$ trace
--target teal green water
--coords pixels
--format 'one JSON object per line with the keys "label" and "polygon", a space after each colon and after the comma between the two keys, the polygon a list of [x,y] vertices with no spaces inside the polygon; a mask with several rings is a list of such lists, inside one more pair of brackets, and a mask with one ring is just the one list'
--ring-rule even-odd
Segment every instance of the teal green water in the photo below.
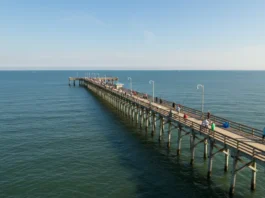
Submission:
{"label": "teal green water", "polygon": [[[68,87],[68,76],[76,76],[76,72],[70,71],[23,71],[19,72],[0,72],[0,197],[119,197],[229,197],[228,192],[231,173],[223,173],[224,156],[220,154],[214,159],[213,174],[211,181],[207,181],[207,162],[203,160],[202,148],[197,148],[194,168],[189,166],[190,157],[188,137],[183,139],[182,152],[180,157],[176,156],[177,133],[173,133],[171,149],[166,149],[166,139],[159,144],[157,134],[153,137],[117,113],[111,106],[82,87]],[[118,76],[124,85],[129,88],[128,76],[133,78],[133,88],[139,91],[152,94],[152,86],[148,83],[150,79],[155,81],[155,95],[195,108],[200,109],[201,90],[196,90],[196,85],[200,83],[205,85],[205,110],[261,129],[265,126],[265,72],[256,72],[162,71],[99,71],[99,75]],[[253,194],[250,190],[250,170],[246,169],[238,174],[234,197],[264,197],[265,189],[264,168],[259,167],[259,171],[257,175],[257,189]],[[85,72],[78,71],[79,76],[84,76]]]}

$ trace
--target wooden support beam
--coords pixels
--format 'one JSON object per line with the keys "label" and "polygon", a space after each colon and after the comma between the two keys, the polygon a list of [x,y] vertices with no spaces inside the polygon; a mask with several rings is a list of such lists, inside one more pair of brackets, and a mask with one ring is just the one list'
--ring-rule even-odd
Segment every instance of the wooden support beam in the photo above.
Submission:
{"label": "wooden support beam", "polygon": [[124,101],[122,101],[121,106],[121,110],[123,116],[124,114]]}
{"label": "wooden support beam", "polygon": [[132,106],[131,111],[131,118],[133,122],[134,120],[135,116],[135,112],[134,108],[135,110],[133,103],[132,105],[131,108]]}
{"label": "wooden support beam", "polygon": [[160,124],[159,137],[159,141],[163,140],[162,139],[162,136],[164,125],[163,126],[164,122],[164,119],[161,115],[160,117]]}
{"label": "wooden support beam", "polygon": [[144,120],[144,109],[141,109],[140,114],[140,128],[144,127],[143,126]]}
{"label": "wooden support beam", "polygon": [[153,137],[155,131],[156,125],[156,116],[155,112],[152,112],[152,133],[151,131]]}
{"label": "wooden support beam", "polygon": [[207,159],[207,148],[208,142],[206,137],[204,140],[204,154],[203,158],[206,159]]}
{"label": "wooden support beam", "polygon": [[131,115],[131,105],[132,104],[128,103],[128,116],[130,119]]}
{"label": "wooden support beam", "polygon": [[220,152],[222,152],[226,149],[224,148],[222,148],[211,155],[214,157],[214,155],[215,155]]}
{"label": "wooden support beam", "polygon": [[225,151],[225,160],[224,171],[227,172],[228,171],[229,159],[229,149],[226,148]]}
{"label": "wooden support beam", "polygon": [[136,113],[136,124],[138,124],[139,118],[139,108],[137,108]]}
{"label": "wooden support beam", "polygon": [[145,113],[145,131],[147,131],[148,130],[149,122],[148,116],[149,112],[146,108]]}
{"label": "wooden support beam", "polygon": [[[236,173],[242,170],[247,167],[249,167],[253,168],[249,165],[252,165],[253,161],[251,161],[245,164],[241,167],[235,170]],[[239,161],[238,158],[237,160]],[[254,171],[256,171],[255,169]]]}
{"label": "wooden support beam", "polygon": [[154,121],[156,122],[160,120],[160,117],[159,117]]}
{"label": "wooden support beam", "polygon": [[126,107],[126,116],[129,117],[129,106],[127,102]]}
{"label": "wooden support beam", "polygon": [[[204,141],[208,139],[206,138],[204,138],[200,140],[196,143],[195,142],[193,146],[195,147],[199,144],[203,142],[206,142]],[[197,138],[197,135],[196,137],[194,133],[195,139]]]}
{"label": "wooden support beam", "polygon": [[170,147],[171,139],[171,126],[172,126],[170,121],[169,125],[168,136],[168,145],[167,143],[168,149]]}
{"label": "wooden support beam", "polygon": [[208,164],[208,171],[207,176],[208,180],[210,178],[212,174],[212,169],[213,157],[212,153],[213,155],[214,144],[214,140],[210,138],[209,139],[210,145],[209,143],[210,150]]}
{"label": "wooden support beam", "polygon": [[136,125],[137,123],[138,110],[139,109],[135,108],[134,113],[134,118]]}
{"label": "wooden support beam", "polygon": [[180,137],[183,137],[190,134],[192,132],[185,132],[185,134]]}
{"label": "wooden support beam", "polygon": [[192,149],[193,143],[192,145],[193,139],[193,135],[194,134],[190,133],[190,150]]}
{"label": "wooden support beam", "polygon": [[180,155],[181,147],[181,142],[182,138],[181,133],[182,127],[179,127],[178,134],[178,143],[177,148],[178,146],[177,151],[177,155]]}
{"label": "wooden support beam", "polygon": [[190,164],[193,165],[194,164],[195,152],[195,135],[194,130],[192,130],[191,137],[191,159]]}
{"label": "wooden support beam", "polygon": [[148,126],[151,126],[151,123],[152,119],[151,121],[152,117],[152,113],[149,109],[148,114]]}
{"label": "wooden support beam", "polygon": [[254,160],[252,163],[252,166],[255,170],[252,170],[251,187],[251,190],[255,190],[256,188],[256,172],[258,171],[254,171],[256,170],[256,162]]}
{"label": "wooden support beam", "polygon": [[172,122],[172,128],[175,129],[177,128],[178,130],[179,126],[175,126]]}
{"label": "wooden support beam", "polygon": [[170,119],[167,119],[164,123],[164,125],[169,124],[171,122]]}
{"label": "wooden support beam", "polygon": [[232,175],[231,180],[229,193],[231,194],[229,195],[233,195],[234,193],[236,181],[236,171],[238,160],[239,155],[239,151],[236,151],[235,154],[233,161]]}
{"label": "wooden support beam", "polygon": [[129,103],[129,116],[132,120],[133,114],[132,115],[133,112],[132,111],[133,107],[131,103]]}

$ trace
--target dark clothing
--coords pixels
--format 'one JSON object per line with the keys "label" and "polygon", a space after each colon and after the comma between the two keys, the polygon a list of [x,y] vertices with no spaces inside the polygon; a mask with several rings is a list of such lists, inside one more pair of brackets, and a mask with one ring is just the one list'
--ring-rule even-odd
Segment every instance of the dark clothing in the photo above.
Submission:
{"label": "dark clothing", "polygon": [[207,114],[207,119],[210,119],[210,115],[211,115],[209,111]]}

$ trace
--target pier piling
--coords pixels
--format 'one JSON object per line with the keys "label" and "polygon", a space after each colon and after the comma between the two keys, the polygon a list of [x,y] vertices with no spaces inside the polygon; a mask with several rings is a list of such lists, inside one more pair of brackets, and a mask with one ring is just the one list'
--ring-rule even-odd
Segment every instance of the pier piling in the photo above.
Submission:
{"label": "pier piling", "polygon": [[233,157],[233,163],[232,174],[230,186],[230,190],[229,191],[230,195],[233,195],[234,193],[236,181],[236,177],[237,169],[236,171],[238,161],[239,153],[239,151],[235,151],[237,152],[234,152]]}
{"label": "pier piling", "polygon": [[160,142],[162,139],[162,135],[164,127],[164,119],[161,115],[160,120],[160,124],[159,137]]}
{"label": "pier piling", "polygon": [[180,155],[181,147],[181,139],[182,141],[181,134],[181,128],[183,127],[179,126],[178,131],[178,137],[177,150],[177,155]]}
{"label": "pier piling", "polygon": [[255,190],[256,188],[256,162],[254,161],[253,160],[252,167],[255,169],[253,170],[252,171],[251,186],[251,190]]}
{"label": "pier piling", "polygon": [[195,150],[195,134],[193,129],[192,132],[192,133],[190,137],[191,137],[191,159],[190,164],[193,165],[194,164]]}
{"label": "pier piling", "polygon": [[206,138],[205,137],[204,144],[204,156],[203,156],[206,161],[207,158],[207,149],[208,143]]}
{"label": "pier piling", "polygon": [[208,159],[209,157],[208,162],[208,169],[207,178],[209,179],[211,177],[212,171],[213,155],[214,143],[214,139],[213,141],[210,137],[209,141],[210,143],[210,151],[209,155]]}
{"label": "pier piling", "polygon": [[225,160],[224,171],[227,172],[228,171],[229,159],[229,149],[226,148],[225,151],[226,152],[225,155]]}
{"label": "pier piling", "polygon": [[168,146],[167,144],[168,148],[170,147],[171,139],[171,129],[172,125],[171,121],[169,121],[168,132]]}

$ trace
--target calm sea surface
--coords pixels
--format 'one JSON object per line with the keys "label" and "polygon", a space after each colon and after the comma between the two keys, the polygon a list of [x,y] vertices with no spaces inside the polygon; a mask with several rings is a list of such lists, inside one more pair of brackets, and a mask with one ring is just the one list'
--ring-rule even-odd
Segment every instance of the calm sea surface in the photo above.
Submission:
{"label": "calm sea surface", "polygon": [[[172,134],[172,147],[168,150],[166,146],[166,137],[160,144],[157,140],[158,132],[153,138],[150,133],[146,133],[125,118],[119,115],[111,106],[82,87],[68,87],[68,77],[77,75],[76,71],[15,71],[13,72],[0,72],[0,197],[108,197],[112,198],[143,197],[157,198],[166,197],[215,197],[229,197],[228,192],[231,175],[231,162],[229,172],[223,173],[224,158],[222,154],[217,155],[213,163],[213,175],[211,180],[207,181],[207,161],[203,161],[202,145],[197,148],[194,168],[189,165],[190,157],[188,136],[182,140],[182,152],[180,157],[176,157],[176,148],[177,132]],[[155,81],[155,95],[170,100],[198,109],[201,109],[201,90],[196,90],[196,85],[200,83],[205,85],[205,111],[210,111],[214,114],[261,129],[265,126],[265,72],[184,71],[98,71],[99,75],[116,76],[129,88],[128,76],[132,77],[134,90],[152,94],[152,86],[148,83],[150,79]],[[250,170],[246,169],[238,174],[234,197],[265,197],[265,177],[264,168],[259,167],[257,175],[257,189],[253,194],[250,190]],[[84,76],[86,71],[79,71],[78,76]]]}

